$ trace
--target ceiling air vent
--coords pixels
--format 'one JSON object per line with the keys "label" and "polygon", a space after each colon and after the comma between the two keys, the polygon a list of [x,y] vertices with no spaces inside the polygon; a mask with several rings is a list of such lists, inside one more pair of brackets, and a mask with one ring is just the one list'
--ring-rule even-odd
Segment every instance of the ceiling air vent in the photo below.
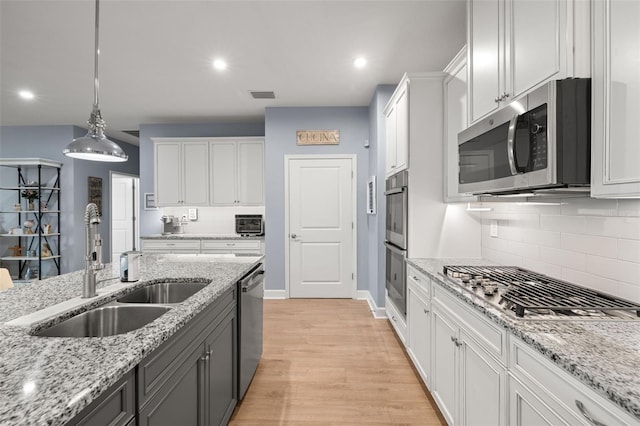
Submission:
{"label": "ceiling air vent", "polygon": [[275,95],[273,91],[250,91],[251,96],[255,99],[275,99]]}

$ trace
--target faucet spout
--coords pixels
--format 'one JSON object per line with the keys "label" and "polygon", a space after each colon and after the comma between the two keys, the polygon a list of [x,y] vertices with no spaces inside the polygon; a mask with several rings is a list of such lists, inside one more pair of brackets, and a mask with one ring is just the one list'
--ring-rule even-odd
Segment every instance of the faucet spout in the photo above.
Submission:
{"label": "faucet spout", "polygon": [[102,249],[102,241],[97,231],[98,226],[101,222],[97,206],[93,203],[89,203],[86,207],[85,212],[85,269],[83,283],[83,299],[97,296],[96,287],[96,271],[104,268],[101,257]]}

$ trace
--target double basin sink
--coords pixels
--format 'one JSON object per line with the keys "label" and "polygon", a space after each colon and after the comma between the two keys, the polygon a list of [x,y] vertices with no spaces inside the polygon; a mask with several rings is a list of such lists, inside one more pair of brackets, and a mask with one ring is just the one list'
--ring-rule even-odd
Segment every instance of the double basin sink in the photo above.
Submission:
{"label": "double basin sink", "polygon": [[208,285],[208,282],[163,282],[145,286],[122,296],[115,301],[76,315],[60,323],[37,332],[35,336],[52,337],[103,337],[126,333],[142,327],[150,323],[171,309],[169,305],[182,302]]}

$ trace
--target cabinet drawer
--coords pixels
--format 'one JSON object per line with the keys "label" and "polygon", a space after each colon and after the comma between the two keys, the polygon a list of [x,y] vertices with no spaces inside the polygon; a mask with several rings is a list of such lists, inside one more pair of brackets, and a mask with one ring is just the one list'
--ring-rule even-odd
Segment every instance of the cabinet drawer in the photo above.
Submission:
{"label": "cabinet drawer", "polygon": [[408,265],[407,266],[407,281],[414,284],[414,290],[416,290],[427,300],[431,298],[431,280],[423,274],[416,269]]}
{"label": "cabinet drawer", "polygon": [[260,252],[261,246],[260,240],[202,240],[202,250],[213,251],[245,251]]}
{"label": "cabinet drawer", "polygon": [[432,288],[432,299],[437,300],[462,322],[465,329],[472,332],[473,337],[482,348],[506,364],[507,352],[507,333],[506,329],[490,321],[480,314],[473,311],[473,307],[467,306],[462,302],[458,300],[439,284],[434,284]]}
{"label": "cabinet drawer", "polygon": [[[512,337],[510,361],[510,370],[513,375],[535,391],[536,395],[568,421],[576,417],[585,424],[592,424],[586,416],[609,426],[614,425],[638,424],[638,421],[610,402],[577,380],[530,347],[520,339]],[[582,405],[582,410],[577,406]]]}
{"label": "cabinet drawer", "polygon": [[175,240],[142,240],[142,250],[150,252],[166,252],[164,253],[179,251],[198,253],[200,252],[200,240]]}
{"label": "cabinet drawer", "polygon": [[385,299],[385,304],[387,316],[396,333],[405,346],[407,342],[407,326],[405,320],[402,315],[400,315],[393,304],[387,296]]}

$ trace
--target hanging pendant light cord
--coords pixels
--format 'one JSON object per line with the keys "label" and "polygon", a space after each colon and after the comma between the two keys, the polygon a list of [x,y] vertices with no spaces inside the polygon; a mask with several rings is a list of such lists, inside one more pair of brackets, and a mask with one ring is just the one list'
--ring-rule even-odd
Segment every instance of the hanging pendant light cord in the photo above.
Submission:
{"label": "hanging pendant light cord", "polygon": [[106,127],[106,122],[102,119],[99,107],[99,53],[100,55],[99,46],[99,0],[96,0],[95,7],[95,44],[94,67],[94,99],[93,110],[87,123],[90,131],[98,136],[102,136]]}

